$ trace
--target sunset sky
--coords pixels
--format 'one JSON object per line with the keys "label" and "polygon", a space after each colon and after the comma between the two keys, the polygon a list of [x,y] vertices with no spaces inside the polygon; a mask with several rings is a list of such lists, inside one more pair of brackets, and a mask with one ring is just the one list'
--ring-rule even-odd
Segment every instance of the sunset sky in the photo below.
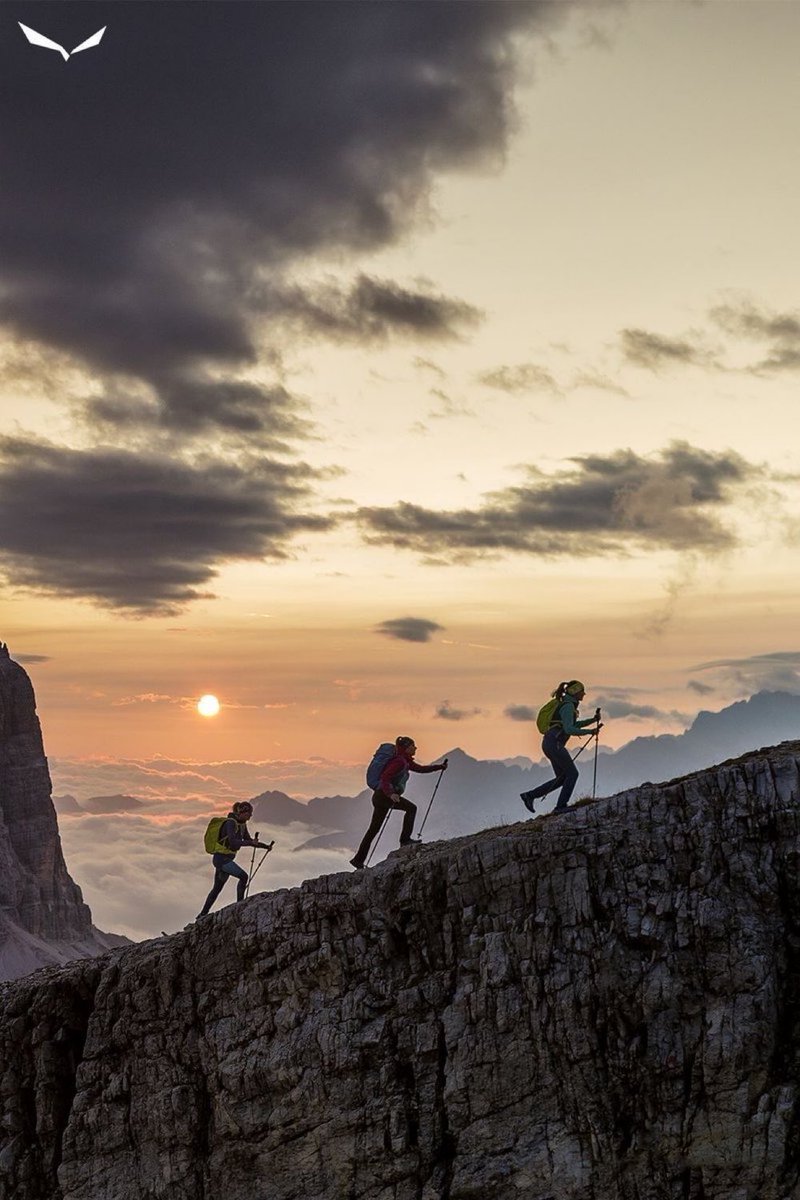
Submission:
{"label": "sunset sky", "polygon": [[[0,570],[0,636],[33,679],[56,791],[81,791],[80,761],[113,769],[118,759],[263,763],[262,777],[300,797],[351,786],[378,741],[412,732],[426,761],[457,744],[479,758],[539,753],[531,716],[561,678],[583,678],[589,706],[604,705],[610,746],[642,733],[679,732],[697,713],[770,686],[798,690],[797,618],[800,314],[797,274],[800,5],[769,0],[704,3],[212,3],[4,4],[0,16],[2,127],[0,190]],[[101,43],[68,59],[24,40],[19,19],[70,49],[106,24]],[[203,719],[194,705],[203,692],[220,698],[220,715]]]}

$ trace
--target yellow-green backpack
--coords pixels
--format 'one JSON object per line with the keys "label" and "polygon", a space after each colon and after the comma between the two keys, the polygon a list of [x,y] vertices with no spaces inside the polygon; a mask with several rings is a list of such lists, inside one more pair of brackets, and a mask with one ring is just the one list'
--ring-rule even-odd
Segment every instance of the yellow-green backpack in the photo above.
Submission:
{"label": "yellow-green backpack", "polygon": [[231,851],[229,847],[219,842],[219,832],[221,827],[228,818],[226,817],[215,817],[210,820],[205,833],[204,842],[206,852],[210,854],[219,853],[228,855],[232,855],[236,852]]}
{"label": "yellow-green backpack", "polygon": [[542,706],[539,711],[537,717],[536,722],[538,730],[543,734],[548,731],[555,717],[560,706],[564,701],[563,695],[561,698],[553,697]]}

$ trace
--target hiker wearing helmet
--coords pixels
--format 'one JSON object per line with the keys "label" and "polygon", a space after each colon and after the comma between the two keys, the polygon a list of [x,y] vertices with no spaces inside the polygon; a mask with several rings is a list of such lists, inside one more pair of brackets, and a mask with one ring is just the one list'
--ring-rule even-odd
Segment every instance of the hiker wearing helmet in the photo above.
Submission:
{"label": "hiker wearing helmet", "polygon": [[380,772],[379,780],[372,796],[373,813],[370,824],[355,855],[351,860],[351,865],[357,869],[363,868],[372,842],[380,830],[387,815],[391,809],[400,809],[405,813],[400,838],[400,846],[410,845],[417,808],[414,803],[403,798],[402,794],[410,772],[427,773],[447,770],[447,761],[423,766],[414,761],[416,746],[411,737],[397,737],[393,750],[389,742],[376,753],[376,760],[385,747],[387,753],[386,760]]}
{"label": "hiker wearing helmet", "polygon": [[236,853],[245,845],[269,850],[270,846],[250,837],[247,828],[247,822],[253,814],[253,806],[247,801],[235,803],[225,820],[221,824],[217,838],[220,849],[213,854],[212,861],[215,870],[213,886],[198,917],[206,916],[230,876],[237,880],[237,902],[244,899],[249,877],[247,872],[234,861]]}
{"label": "hiker wearing helmet", "polygon": [[588,732],[595,736],[602,726],[598,708],[594,717],[582,720],[577,719],[578,706],[585,696],[584,684],[579,679],[560,683],[552,695],[552,699],[541,712],[548,712],[548,721],[541,748],[555,770],[556,778],[520,795],[525,806],[531,814],[534,810],[534,802],[560,787],[560,792],[554,811],[563,811],[567,806],[578,778],[578,770],[566,747],[569,737],[584,735]]}

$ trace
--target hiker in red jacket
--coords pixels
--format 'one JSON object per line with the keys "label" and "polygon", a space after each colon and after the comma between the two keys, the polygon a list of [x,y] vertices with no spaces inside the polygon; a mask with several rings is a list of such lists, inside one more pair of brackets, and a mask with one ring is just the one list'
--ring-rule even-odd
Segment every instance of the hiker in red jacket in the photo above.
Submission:
{"label": "hiker in red jacket", "polygon": [[363,868],[371,843],[381,828],[384,820],[391,809],[400,809],[405,813],[400,838],[400,847],[410,844],[417,808],[415,804],[402,796],[410,772],[427,773],[447,770],[447,759],[440,763],[423,766],[413,761],[417,746],[411,737],[397,737],[395,744],[395,754],[389,758],[381,772],[379,783],[372,796],[373,812],[372,819],[355,855],[349,862],[357,869]]}

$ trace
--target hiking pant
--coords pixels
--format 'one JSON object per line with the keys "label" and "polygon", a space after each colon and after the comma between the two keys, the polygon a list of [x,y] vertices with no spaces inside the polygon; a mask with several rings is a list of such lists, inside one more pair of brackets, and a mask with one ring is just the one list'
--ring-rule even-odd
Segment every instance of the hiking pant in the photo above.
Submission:
{"label": "hiking pant", "polygon": [[237,901],[243,900],[245,896],[245,891],[249,877],[247,872],[232,860],[215,867],[214,883],[207,897],[200,915],[206,915],[230,876],[237,878]]}
{"label": "hiking pant", "polygon": [[547,731],[542,742],[542,750],[555,770],[555,778],[547,783],[534,788],[529,794],[531,799],[540,798],[561,787],[561,791],[556,804],[556,812],[566,807],[571,796],[578,778],[578,771],[566,746],[566,737],[561,729]]}
{"label": "hiking pant", "polygon": [[370,824],[353,859],[362,864],[364,863],[372,842],[380,830],[387,813],[392,809],[398,809],[404,811],[404,816],[400,839],[401,846],[408,843],[411,839],[417,808],[413,802],[403,798],[393,803],[381,790],[376,790],[372,795],[373,813]]}

